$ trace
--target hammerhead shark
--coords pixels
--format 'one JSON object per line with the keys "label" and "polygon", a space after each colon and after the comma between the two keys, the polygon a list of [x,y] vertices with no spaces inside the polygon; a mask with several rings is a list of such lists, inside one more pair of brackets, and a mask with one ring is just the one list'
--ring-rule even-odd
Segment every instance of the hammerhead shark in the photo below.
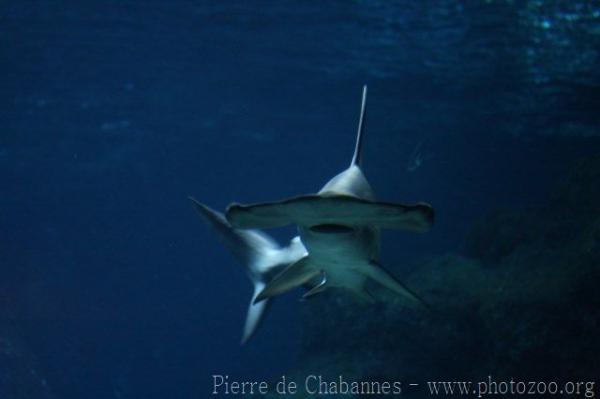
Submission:
{"label": "hammerhead shark", "polygon": [[[254,284],[254,291],[247,315],[242,343],[246,342],[257,328],[270,298],[301,286],[308,289],[303,298],[311,297],[329,288],[337,287],[346,289],[365,302],[375,301],[366,286],[368,279],[373,280],[406,299],[413,304],[425,304],[419,297],[390,273],[379,263],[380,229],[384,228],[423,232],[427,231],[433,225],[434,211],[430,205],[423,203],[409,205],[376,201],[373,191],[361,169],[361,151],[365,120],[367,86],[363,90],[359,123],[354,153],[349,167],[326,183],[317,194],[304,195],[280,201],[247,205],[232,204],[227,208],[225,216],[191,198],[198,212],[219,234],[224,243],[242,263],[248,265],[249,275]],[[259,230],[283,226],[296,223],[300,235],[294,237],[286,247],[281,247],[269,236]]]}

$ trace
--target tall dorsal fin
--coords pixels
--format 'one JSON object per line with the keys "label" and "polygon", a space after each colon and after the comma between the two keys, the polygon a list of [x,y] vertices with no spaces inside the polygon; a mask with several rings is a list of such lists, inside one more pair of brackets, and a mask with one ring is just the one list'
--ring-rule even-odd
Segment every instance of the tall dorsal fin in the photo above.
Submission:
{"label": "tall dorsal fin", "polygon": [[356,165],[360,165],[361,147],[362,143],[362,139],[364,128],[365,119],[366,103],[367,89],[367,85],[363,85],[363,89],[361,107],[360,116],[355,147],[355,149],[351,164],[350,166]]}

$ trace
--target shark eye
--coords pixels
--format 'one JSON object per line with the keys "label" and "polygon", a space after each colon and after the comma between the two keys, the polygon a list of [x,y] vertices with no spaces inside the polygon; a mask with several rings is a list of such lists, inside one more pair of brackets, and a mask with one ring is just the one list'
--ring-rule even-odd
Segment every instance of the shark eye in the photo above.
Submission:
{"label": "shark eye", "polygon": [[353,232],[354,230],[353,228],[345,225],[335,224],[320,224],[309,227],[310,231],[318,233],[332,234],[349,233]]}

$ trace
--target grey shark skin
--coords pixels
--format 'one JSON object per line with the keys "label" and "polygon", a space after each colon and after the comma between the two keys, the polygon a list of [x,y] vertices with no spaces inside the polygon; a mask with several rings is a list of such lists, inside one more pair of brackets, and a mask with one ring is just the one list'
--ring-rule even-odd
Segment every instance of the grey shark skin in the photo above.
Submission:
{"label": "grey shark skin", "polygon": [[256,303],[308,283],[314,287],[303,296],[312,296],[330,287],[346,288],[366,301],[373,301],[365,286],[368,279],[373,280],[415,304],[424,304],[416,295],[379,264],[380,229],[384,228],[423,232],[427,231],[433,224],[434,212],[430,205],[423,203],[408,205],[376,201],[374,193],[360,167],[361,149],[364,127],[367,89],[364,85],[359,125],[354,153],[350,166],[327,182],[317,194],[304,195],[276,202],[246,205],[232,204],[227,208],[226,217],[231,226],[237,229],[261,229],[297,224],[301,241],[308,253],[288,266],[275,276],[254,299]]}
{"label": "grey shark skin", "polygon": [[261,321],[268,306],[268,300],[255,303],[257,297],[264,289],[269,281],[284,270],[286,266],[295,262],[304,257],[307,253],[298,236],[291,240],[288,246],[282,248],[268,235],[256,230],[241,230],[235,229],[230,225],[222,214],[190,197],[193,204],[198,213],[218,235],[224,246],[228,248],[241,264],[246,266],[247,273],[254,286],[254,291],[249,305],[241,342],[243,344],[248,341],[255,332]]}

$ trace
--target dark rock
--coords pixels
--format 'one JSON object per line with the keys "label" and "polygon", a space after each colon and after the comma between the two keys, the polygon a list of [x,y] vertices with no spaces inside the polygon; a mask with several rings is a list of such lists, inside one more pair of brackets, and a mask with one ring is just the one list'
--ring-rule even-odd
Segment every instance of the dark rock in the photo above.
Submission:
{"label": "dark rock", "polygon": [[[597,356],[600,345],[598,333],[600,325],[600,293],[595,287],[600,279],[599,247],[600,237],[600,183],[600,157],[582,161],[545,205],[526,211],[493,214],[472,229],[465,247],[468,258],[451,254],[430,260],[418,266],[406,281],[432,306],[432,312],[409,308],[394,295],[382,289],[375,292],[382,301],[375,306],[357,304],[352,298],[334,290],[311,301],[302,308],[305,327],[301,360],[294,374],[321,373],[332,376],[343,374],[356,379],[375,377],[421,382],[428,380],[484,379],[490,374],[499,379],[559,380],[569,378],[591,381],[600,374],[600,361]],[[575,204],[580,204],[579,210],[585,210],[585,217],[576,211]]]}

